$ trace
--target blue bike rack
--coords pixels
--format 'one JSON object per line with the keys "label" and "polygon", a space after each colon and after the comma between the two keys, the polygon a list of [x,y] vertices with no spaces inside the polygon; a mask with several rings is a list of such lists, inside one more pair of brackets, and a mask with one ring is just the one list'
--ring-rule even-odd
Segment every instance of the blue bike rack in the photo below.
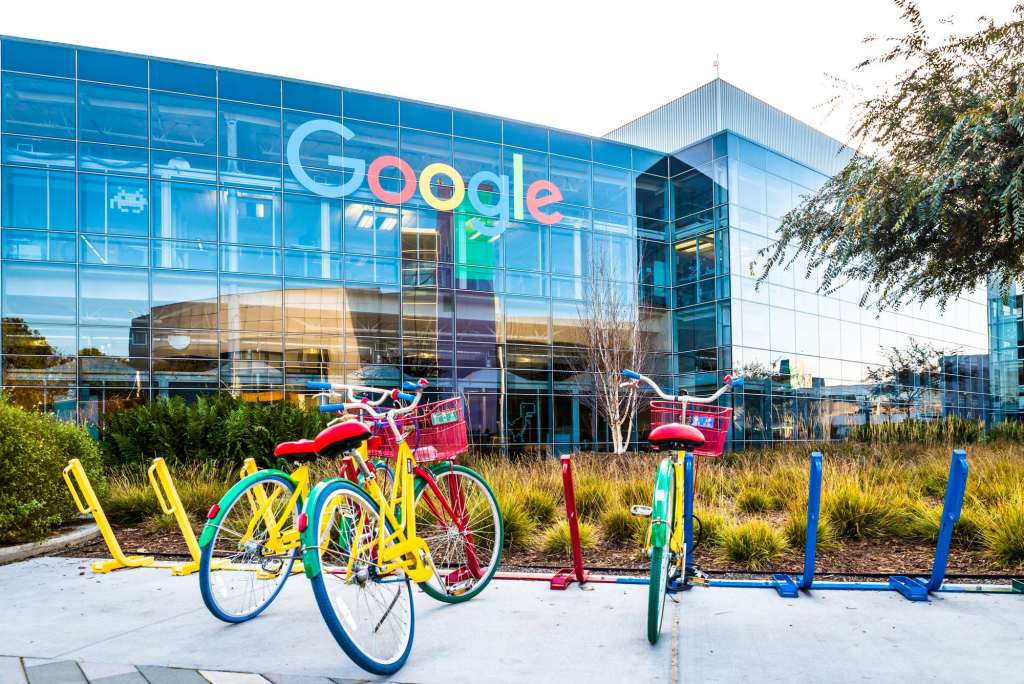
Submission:
{"label": "blue bike rack", "polygon": [[954,450],[951,461],[932,573],[927,582],[921,579],[904,576],[890,576],[888,585],[910,601],[927,601],[929,592],[936,591],[941,587],[945,576],[954,528],[960,516],[967,484],[968,468],[966,452],[960,449]]}
{"label": "blue bike rack", "polygon": [[810,460],[804,563],[803,574],[795,579],[786,574],[776,574],[772,576],[771,581],[772,585],[780,596],[786,598],[797,598],[799,589],[807,590],[811,588],[814,578],[816,559],[817,529],[820,516],[820,505],[822,474],[822,454],[818,452],[812,452]]}
{"label": "blue bike rack", "polygon": [[693,563],[694,544],[693,537],[694,473],[695,458],[693,453],[686,452],[684,458],[684,528],[686,552],[685,563],[686,568],[692,567]]}

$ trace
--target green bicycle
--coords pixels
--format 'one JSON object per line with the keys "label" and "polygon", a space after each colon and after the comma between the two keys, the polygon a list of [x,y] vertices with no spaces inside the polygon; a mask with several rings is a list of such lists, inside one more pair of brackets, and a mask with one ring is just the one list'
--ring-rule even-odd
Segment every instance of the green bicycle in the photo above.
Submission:
{"label": "green bicycle", "polygon": [[[651,402],[652,431],[647,436],[652,448],[658,451],[667,450],[673,452],[658,465],[651,505],[638,505],[631,508],[633,515],[650,519],[644,549],[650,560],[650,572],[647,619],[647,635],[651,644],[656,644],[660,636],[666,596],[671,587],[687,581],[692,574],[692,539],[687,538],[685,520],[693,512],[684,510],[686,478],[694,475],[684,470],[685,452],[706,456],[721,456],[731,420],[732,408],[709,406],[731,388],[742,387],[743,379],[726,376],[722,387],[709,397],[699,398],[684,394],[676,396],[667,394],[650,378],[630,370],[623,370],[624,386],[636,386],[640,381],[648,384],[662,400]],[[688,410],[690,404],[699,405]]]}

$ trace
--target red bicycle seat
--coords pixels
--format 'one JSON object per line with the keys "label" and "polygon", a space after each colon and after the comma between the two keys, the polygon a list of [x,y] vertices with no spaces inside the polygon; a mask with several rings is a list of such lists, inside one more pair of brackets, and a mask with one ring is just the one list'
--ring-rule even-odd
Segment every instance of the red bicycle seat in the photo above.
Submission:
{"label": "red bicycle seat", "polygon": [[692,426],[679,423],[667,423],[657,427],[649,433],[648,440],[655,451],[668,448],[690,451],[704,445],[705,437],[700,430]]}
{"label": "red bicycle seat", "polygon": [[372,434],[370,428],[362,422],[357,420],[350,420],[329,427],[320,432],[313,441],[314,451],[323,456],[336,456],[352,448],[357,447],[369,438]]}
{"label": "red bicycle seat", "polygon": [[277,445],[274,450],[274,455],[283,458],[289,458],[293,460],[308,459],[315,458],[317,455],[313,445],[313,440],[302,439],[301,440],[284,442]]}

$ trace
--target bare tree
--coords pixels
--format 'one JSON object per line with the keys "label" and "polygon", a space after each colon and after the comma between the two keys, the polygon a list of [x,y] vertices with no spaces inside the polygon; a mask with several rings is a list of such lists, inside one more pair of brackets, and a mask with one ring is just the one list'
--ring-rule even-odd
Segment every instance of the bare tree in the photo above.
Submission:
{"label": "bare tree", "polygon": [[616,280],[613,259],[617,256],[596,248],[590,262],[590,273],[584,284],[583,300],[578,308],[581,326],[581,347],[578,359],[584,385],[589,391],[584,399],[605,421],[610,429],[613,453],[624,453],[629,446],[634,418],[640,401],[640,394],[634,387],[621,387],[623,368],[645,373],[648,361],[648,334],[644,330],[636,280],[629,284]]}
{"label": "bare tree", "polygon": [[959,349],[947,349],[939,348],[928,342],[922,342],[911,337],[904,347],[890,346],[883,349],[884,364],[869,368],[866,374],[867,379],[874,384],[870,391],[870,397],[877,399],[886,399],[897,407],[902,407],[910,418],[913,407],[923,410],[931,402],[938,401],[934,397],[941,384],[942,375],[939,361],[942,357],[958,353]]}

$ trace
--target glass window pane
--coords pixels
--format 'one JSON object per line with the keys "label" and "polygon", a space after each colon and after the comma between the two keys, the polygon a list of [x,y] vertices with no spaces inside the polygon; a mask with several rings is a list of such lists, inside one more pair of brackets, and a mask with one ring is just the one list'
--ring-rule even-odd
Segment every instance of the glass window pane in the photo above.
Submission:
{"label": "glass window pane", "polygon": [[144,58],[126,55],[78,49],[78,79],[107,82],[140,87],[148,87],[148,61]]}
{"label": "glass window pane", "polygon": [[76,262],[75,245],[75,235],[70,233],[58,233],[42,231],[14,230],[6,229],[2,231],[3,243],[3,254],[5,258],[14,259],[43,261]]}
{"label": "glass window pane", "polygon": [[282,82],[283,107],[337,116],[341,116],[341,89],[286,80]]}
{"label": "glass window pane", "polygon": [[196,185],[155,180],[153,184],[153,210],[152,237],[208,241],[215,242],[217,234],[217,192],[213,186]]}
{"label": "glass window pane", "polygon": [[26,41],[21,41],[5,37],[2,42],[2,52],[0,52],[0,62],[6,70],[63,76],[71,78],[75,77],[75,51],[71,48]]}
{"label": "glass window pane", "polygon": [[324,252],[285,250],[285,275],[290,277],[317,278],[339,280],[343,278],[342,265],[342,259],[341,255]]}
{"label": "glass window pane", "polygon": [[151,88],[203,95],[212,97],[216,96],[216,73],[214,69],[195,65],[171,62],[154,59],[150,59],[150,78]]}
{"label": "glass window pane", "polygon": [[227,188],[221,191],[221,229],[220,238],[222,242],[275,246],[280,245],[281,231],[281,196],[275,193],[267,193]]}
{"label": "glass window pane", "polygon": [[76,161],[74,142],[70,141],[33,137],[9,135],[2,136],[2,154],[0,160],[6,164],[27,165],[54,168],[63,168],[74,169]]}
{"label": "glass window pane", "polygon": [[501,143],[501,121],[493,118],[461,111],[453,111],[453,118],[454,131],[455,135]]}
{"label": "glass window pane", "polygon": [[151,153],[152,175],[158,178],[204,182],[217,182],[217,158],[213,156],[198,155],[185,153],[178,151],[165,151],[153,149]]}
{"label": "glass window pane", "polygon": [[69,80],[28,76],[4,72],[2,76],[2,105],[0,109],[2,116],[2,132],[53,137],[76,138],[74,82]]}
{"label": "glass window pane", "polygon": [[569,229],[553,227],[550,234],[551,274],[580,276],[588,270],[590,256],[590,238],[589,234]]}
{"label": "glass window pane", "polygon": [[110,325],[131,325],[135,319],[148,315],[149,311],[147,271],[142,269],[111,269],[99,267],[83,266],[80,270],[80,307],[79,316],[80,322]]}
{"label": "glass window pane", "polygon": [[279,275],[281,271],[281,254],[277,248],[238,246],[234,245],[224,245],[220,247],[221,255],[221,271],[273,275]]}
{"label": "glass window pane", "polygon": [[80,83],[78,90],[78,139],[139,146],[144,147],[148,146],[148,96],[146,91],[136,89],[87,83]]}
{"label": "glass window pane", "polygon": [[79,174],[79,231],[109,234],[148,235],[149,213],[148,180],[86,174]]}
{"label": "glass window pane", "polygon": [[153,147],[159,147],[212,155],[217,153],[216,100],[206,98],[153,92],[151,96],[151,131]]}
{"label": "glass window pane", "polygon": [[590,173],[591,164],[587,163],[553,156],[550,161],[550,180],[558,187],[562,194],[564,202],[581,205],[589,205],[591,184]]}
{"label": "glass window pane", "polygon": [[222,277],[219,301],[220,305],[220,324],[222,329],[273,332],[281,332],[282,311],[283,307],[282,294],[282,284],[280,278],[270,278],[258,276],[231,275]]}
{"label": "glass window pane", "polygon": [[538,271],[546,270],[547,259],[546,257],[547,229],[539,225],[530,223],[518,223],[513,225],[503,234],[502,239],[505,243],[505,268]]}
{"label": "glass window pane", "polygon": [[625,213],[630,213],[631,180],[629,171],[602,166],[593,165],[593,207]]}
{"label": "glass window pane", "polygon": [[236,157],[281,163],[281,113],[280,109],[226,102],[222,102],[220,118],[220,154],[229,157]]}
{"label": "glass window pane", "polygon": [[86,263],[108,265],[135,266],[148,267],[149,245],[147,239],[116,237],[110,237],[99,235],[80,235],[80,263]]}
{"label": "glass window pane", "polygon": [[437,132],[450,135],[452,131],[452,111],[446,108],[414,102],[402,101],[400,105],[400,122],[401,126]]}
{"label": "glass window pane", "polygon": [[2,196],[0,200],[2,207],[2,223],[4,227],[45,228],[53,230],[74,230],[75,224],[75,185],[74,173],[4,167],[2,171]]}
{"label": "glass window pane", "polygon": [[353,117],[353,118],[390,124],[398,124],[398,101],[393,99],[369,94],[350,91],[345,91],[343,95],[343,106],[345,118]]}
{"label": "glass window pane", "polygon": [[3,291],[3,312],[5,319],[20,318],[32,325],[39,323],[75,323],[76,311],[75,265],[39,264],[9,262],[4,265],[2,285]]}
{"label": "glass window pane", "polygon": [[284,199],[284,228],[285,232],[284,243],[286,247],[298,247],[330,251],[340,251],[343,219],[343,206],[342,201],[285,194]]}
{"label": "glass window pane", "polygon": [[167,240],[151,240],[152,260],[153,267],[204,270],[216,271],[217,267],[217,254],[213,245],[196,242],[179,242]]}
{"label": "glass window pane", "polygon": [[225,70],[218,70],[218,81],[219,97],[274,106],[280,106],[280,97],[281,83],[279,79]]}
{"label": "glass window pane", "polygon": [[80,143],[78,147],[78,156],[79,168],[83,170],[109,173],[147,175],[149,171],[149,164],[148,151],[144,148],[96,143]]}
{"label": "glass window pane", "polygon": [[387,256],[397,256],[399,245],[399,214],[397,208],[350,202],[345,204],[345,248],[346,252]]}
{"label": "glass window pane", "polygon": [[217,328],[217,275],[213,273],[205,273],[170,271],[153,271],[151,275],[152,285],[152,321],[154,327],[164,327],[194,329],[210,329]]}

